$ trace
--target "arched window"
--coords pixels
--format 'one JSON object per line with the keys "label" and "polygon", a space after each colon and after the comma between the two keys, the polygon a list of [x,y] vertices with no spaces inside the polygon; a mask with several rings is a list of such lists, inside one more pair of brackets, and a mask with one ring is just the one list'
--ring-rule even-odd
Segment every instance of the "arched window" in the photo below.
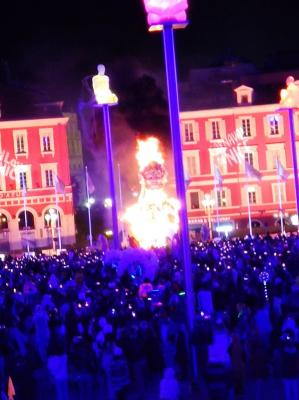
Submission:
{"label": "arched window", "polygon": [[20,213],[18,218],[19,230],[22,230],[26,229],[26,225],[27,225],[27,229],[34,229],[35,227],[34,221],[34,217],[32,213],[30,211],[26,211],[26,215],[25,216],[25,211],[20,212]]}
{"label": "arched window", "polygon": [[44,224],[46,228],[60,227],[61,225],[61,219],[59,211],[54,208],[50,208],[45,212],[44,217]]}
{"label": "arched window", "polygon": [[262,227],[262,223],[260,221],[256,220],[252,220],[251,225],[252,223],[252,228],[260,228]]}
{"label": "arched window", "polygon": [[0,213],[0,231],[3,230],[9,229],[8,228],[8,220],[6,216],[2,213]]}
{"label": "arched window", "polygon": [[[287,217],[283,217],[283,225],[285,226],[289,226],[290,224],[290,219]],[[276,226],[282,227],[281,226],[281,219],[279,218],[277,218],[274,223],[275,225]]]}

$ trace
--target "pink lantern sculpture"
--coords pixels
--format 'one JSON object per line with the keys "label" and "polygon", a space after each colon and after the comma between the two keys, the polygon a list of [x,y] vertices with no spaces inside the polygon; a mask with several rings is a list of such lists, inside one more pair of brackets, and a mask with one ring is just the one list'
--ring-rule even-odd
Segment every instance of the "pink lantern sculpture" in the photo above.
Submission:
{"label": "pink lantern sculpture", "polygon": [[182,27],[186,26],[187,22],[187,18],[186,11],[188,7],[187,0],[144,0],[145,9],[148,15],[147,20],[151,30],[163,30],[163,25],[168,23],[174,25],[174,27]]}

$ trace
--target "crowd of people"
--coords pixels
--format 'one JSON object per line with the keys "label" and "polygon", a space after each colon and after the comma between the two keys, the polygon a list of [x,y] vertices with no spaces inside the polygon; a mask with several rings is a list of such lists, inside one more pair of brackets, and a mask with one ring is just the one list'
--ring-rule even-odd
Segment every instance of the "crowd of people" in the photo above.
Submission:
{"label": "crowd of people", "polygon": [[299,235],[273,237],[269,236],[240,239],[222,239],[191,244],[195,313],[192,331],[188,330],[185,317],[184,273],[177,244],[137,255],[138,249],[105,252],[101,250],[79,251],[71,250],[58,256],[49,257],[42,254],[18,258],[7,257],[0,261],[0,365],[1,399],[100,399],[106,400],[127,399],[175,400],[191,396],[191,382],[197,390],[197,399],[263,399],[270,381],[274,399],[298,400],[299,356]]}

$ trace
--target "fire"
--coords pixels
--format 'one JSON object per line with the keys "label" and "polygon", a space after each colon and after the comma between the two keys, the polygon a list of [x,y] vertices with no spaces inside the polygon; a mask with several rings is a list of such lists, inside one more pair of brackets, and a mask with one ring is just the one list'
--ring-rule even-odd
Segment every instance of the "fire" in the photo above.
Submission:
{"label": "fire", "polygon": [[173,198],[168,197],[164,187],[167,182],[166,171],[164,167],[164,159],[159,147],[159,139],[151,137],[146,140],[138,140],[138,150],[136,156],[138,162],[141,188],[137,203],[127,209],[124,216],[125,221],[129,224],[130,233],[134,236],[142,248],[161,247],[166,245],[167,239],[172,237],[178,231],[179,225],[179,215],[178,217],[179,204],[178,200]]}

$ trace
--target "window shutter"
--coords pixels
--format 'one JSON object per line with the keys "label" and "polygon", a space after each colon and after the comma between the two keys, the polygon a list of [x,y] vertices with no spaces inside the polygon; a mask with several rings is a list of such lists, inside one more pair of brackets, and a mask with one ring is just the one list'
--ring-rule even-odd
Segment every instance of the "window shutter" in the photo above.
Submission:
{"label": "window shutter", "polygon": [[221,119],[219,122],[220,127],[220,131],[221,139],[225,139],[226,137],[226,125],[225,120]]}
{"label": "window shutter", "polygon": [[259,169],[259,164],[258,153],[257,151],[253,151],[252,154],[253,159],[253,163],[254,169],[255,167],[258,171]]}
{"label": "window shutter", "polygon": [[283,117],[282,115],[278,115],[278,119],[279,135],[284,135],[284,122]]}
{"label": "window shutter", "polygon": [[199,129],[199,125],[198,121],[194,121],[194,140],[197,142],[201,141],[200,140]]}
{"label": "window shutter", "polygon": [[227,201],[227,206],[230,207],[232,206],[232,193],[230,189],[226,189]]}
{"label": "window shutter", "polygon": [[184,145],[186,143],[185,136],[185,124],[186,123],[182,122],[180,124],[181,140]]}
{"label": "window shutter", "polygon": [[213,140],[212,139],[212,126],[211,121],[206,121],[205,124],[206,139],[209,141]]}
{"label": "window shutter", "polygon": [[191,194],[187,189],[186,193],[186,197],[187,209],[190,210],[191,210],[191,200],[190,196]]}
{"label": "window shutter", "polygon": [[248,117],[250,121],[251,137],[255,137],[256,135],[256,122],[254,117]]}
{"label": "window shutter", "polygon": [[269,120],[270,116],[268,115],[263,118],[264,127],[264,131],[265,135],[269,137],[270,135],[270,125]]}
{"label": "window shutter", "polygon": [[284,182],[281,184],[282,201],[282,202],[286,202],[287,201],[286,196],[286,186]]}
{"label": "window shutter", "polygon": [[271,150],[267,149],[266,154],[266,158],[267,170],[268,170],[272,171],[273,169],[273,152]]}
{"label": "window shutter", "polygon": [[241,191],[241,198],[242,206],[247,206],[248,202],[248,192],[247,187],[243,187]]}
{"label": "window shutter", "polygon": [[277,183],[273,183],[272,186],[273,201],[276,205],[278,202],[278,187]]}

